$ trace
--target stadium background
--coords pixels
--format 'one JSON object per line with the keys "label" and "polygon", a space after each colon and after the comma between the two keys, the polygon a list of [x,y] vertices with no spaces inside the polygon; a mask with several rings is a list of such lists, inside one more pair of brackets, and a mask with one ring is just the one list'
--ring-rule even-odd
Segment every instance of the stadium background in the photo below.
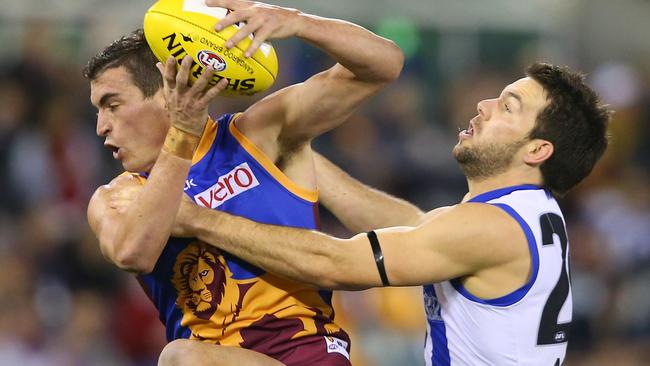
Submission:
{"label": "stadium background", "polygon": [[[650,365],[650,41],[650,0],[560,0],[409,0],[275,1],[308,12],[355,21],[398,42],[408,58],[401,78],[363,107],[348,123],[318,140],[314,146],[363,181],[410,200],[427,209],[459,201],[466,185],[450,154],[458,129],[475,115],[476,101],[497,95],[505,84],[521,76],[525,65],[535,59],[569,65],[587,72],[591,83],[617,112],[611,127],[612,145],[592,176],[562,200],[572,246],[572,273],[575,309],[568,365]],[[132,278],[105,263],[85,221],[85,208],[92,191],[121,171],[94,134],[94,111],[88,100],[88,84],[80,75],[86,60],[111,40],[138,27],[150,0],[75,1],[0,0],[0,365],[152,365],[165,340],[152,306]],[[401,288],[335,294],[338,313],[352,335],[355,365],[418,365],[422,363],[423,322],[420,288]],[[320,52],[296,40],[274,41],[280,57],[280,78],[273,89],[300,81],[332,63]],[[241,110],[253,99],[229,99],[216,102],[212,113]],[[323,211],[324,230],[339,235],[349,235],[332,217]]]}

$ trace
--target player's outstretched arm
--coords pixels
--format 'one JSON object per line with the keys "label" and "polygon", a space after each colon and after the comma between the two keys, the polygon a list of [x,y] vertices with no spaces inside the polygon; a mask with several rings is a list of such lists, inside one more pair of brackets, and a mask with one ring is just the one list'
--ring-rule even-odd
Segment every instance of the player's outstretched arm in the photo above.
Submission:
{"label": "player's outstretched arm", "polygon": [[208,90],[205,89],[212,72],[206,72],[191,88],[187,84],[191,59],[186,56],[177,75],[175,59],[170,58],[165,66],[159,65],[163,76],[165,97],[170,117],[171,125],[162,148],[143,188],[140,181],[129,175],[125,175],[115,179],[108,185],[100,187],[91,198],[87,212],[89,224],[99,240],[101,250],[105,257],[122,269],[139,273],[147,273],[152,271],[169,237],[182,198],[185,181],[191,165],[191,160],[207,118],[207,105],[224,87],[225,81]]}
{"label": "player's outstretched arm", "polygon": [[[364,233],[348,239],[341,239],[310,230],[262,224],[247,219],[197,205],[188,198],[184,198],[178,211],[172,233],[175,237],[192,237],[228,252],[252,264],[272,273],[295,280],[312,284],[320,288],[357,290],[385,285],[381,279],[368,236]],[[523,266],[530,261],[524,234],[517,222],[501,209],[491,205],[476,203],[465,203],[449,207],[440,208],[427,213],[424,221],[415,227],[396,227],[376,230],[389,284],[395,286],[419,285],[433,283],[478,273],[479,271],[525,258]],[[123,192],[121,205],[128,205],[128,201],[137,198],[138,191],[118,189]]]}
{"label": "player's outstretched arm", "polygon": [[409,202],[373,188],[366,185],[351,176],[320,154],[314,153],[314,161],[320,195],[320,202],[328,209],[352,232],[363,232],[384,227],[407,226],[415,227],[424,219],[425,213]]}
{"label": "player's outstretched arm", "polygon": [[332,68],[313,76],[303,83],[286,88],[271,95],[249,108],[238,121],[238,128],[273,159],[279,155],[278,149],[298,149],[316,136],[335,127],[347,119],[361,102],[398,77],[403,65],[403,55],[400,49],[391,41],[381,37],[357,25],[345,21],[320,17],[303,13],[299,11],[250,1],[234,0],[206,0],[207,5],[224,7],[234,10],[217,24],[217,29],[243,21],[247,24],[232,38],[233,44],[254,32],[255,40],[252,47],[267,39],[297,37],[323,50],[337,62]]}
{"label": "player's outstretched arm", "polygon": [[[306,282],[321,288],[355,290],[386,285],[380,277],[373,250],[366,234],[359,234],[349,239],[340,239],[314,231],[256,223],[247,219],[200,207],[185,199],[179,211],[174,233],[180,236],[194,236],[268,271],[297,281]],[[387,281],[394,286],[422,285],[461,277],[515,260],[527,248],[516,241],[525,237],[515,221],[500,209],[490,205],[469,203],[435,210],[428,214],[428,220],[416,227],[401,227],[382,229],[376,231],[383,257]]]}

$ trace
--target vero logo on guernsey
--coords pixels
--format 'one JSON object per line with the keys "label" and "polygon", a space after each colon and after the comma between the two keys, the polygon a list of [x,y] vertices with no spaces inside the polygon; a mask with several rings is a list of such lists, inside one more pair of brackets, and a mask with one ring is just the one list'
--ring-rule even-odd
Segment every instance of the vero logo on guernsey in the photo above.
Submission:
{"label": "vero logo on guernsey", "polygon": [[226,174],[219,177],[216,183],[206,190],[194,196],[195,201],[199,204],[205,207],[212,208],[218,207],[225,202],[241,193],[246,191],[259,185],[258,181],[247,163],[242,163]]}

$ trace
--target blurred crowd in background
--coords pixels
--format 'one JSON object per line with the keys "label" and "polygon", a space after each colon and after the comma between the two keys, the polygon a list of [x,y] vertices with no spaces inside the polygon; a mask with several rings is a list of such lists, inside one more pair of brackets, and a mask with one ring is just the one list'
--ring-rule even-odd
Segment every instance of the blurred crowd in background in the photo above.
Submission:
{"label": "blurred crowd in background", "polygon": [[[477,101],[497,96],[505,85],[522,76],[526,64],[539,59],[569,65],[587,73],[589,82],[616,112],[611,127],[611,147],[590,177],[560,201],[565,213],[571,246],[574,313],[567,365],[650,365],[650,60],[618,53],[609,59],[591,59],[590,53],[573,50],[569,59],[555,59],[543,53],[550,40],[531,30],[454,32],[397,20],[364,25],[400,43],[408,57],[401,78],[375,97],[344,125],[314,142],[315,148],[364,182],[411,201],[426,210],[458,202],[466,191],[466,182],[450,153],[459,132],[476,113]],[[103,140],[95,135],[95,111],[89,102],[89,86],[80,73],[88,58],[106,45],[93,38],[92,24],[61,22],[48,18],[23,19],[19,24],[0,16],[3,41],[16,52],[2,54],[0,62],[0,365],[153,365],[166,340],[154,307],[131,276],[106,263],[86,222],[86,206],[93,191],[121,172],[121,167],[102,146]],[[424,324],[421,288],[395,288],[335,293],[337,316],[351,335],[354,365],[421,365]],[[297,40],[274,42],[280,58],[280,76],[273,90],[300,81],[332,64],[326,55]],[[220,99],[213,105],[212,115],[242,110],[258,98]],[[323,231],[342,236],[351,234],[322,208]],[[449,46],[457,39],[463,47]]]}

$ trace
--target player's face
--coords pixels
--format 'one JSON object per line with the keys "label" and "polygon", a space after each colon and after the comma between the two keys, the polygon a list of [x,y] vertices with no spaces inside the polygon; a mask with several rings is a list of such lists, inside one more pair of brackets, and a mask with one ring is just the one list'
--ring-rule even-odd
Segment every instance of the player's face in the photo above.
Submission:
{"label": "player's face", "polygon": [[[459,133],[459,141],[452,152],[461,165],[465,168],[465,164],[475,164],[470,167],[468,178],[472,178],[472,171],[482,176],[489,176],[506,170],[516,158],[528,140],[528,135],[534,126],[538,114],[547,104],[546,93],[541,84],[531,78],[526,77],[516,81],[506,87],[498,98],[480,101],[477,106],[478,115],[471,120],[468,128]],[[469,169],[464,169],[467,175]]]}
{"label": "player's face", "polygon": [[107,69],[91,82],[91,102],[98,110],[96,131],[98,136],[105,137],[104,146],[113,152],[113,157],[121,162],[125,170],[135,172],[149,172],[153,166],[164,141],[169,125],[169,121],[164,106],[164,99],[161,91],[149,98],[145,98],[140,89],[133,84],[131,76],[124,67]]}

